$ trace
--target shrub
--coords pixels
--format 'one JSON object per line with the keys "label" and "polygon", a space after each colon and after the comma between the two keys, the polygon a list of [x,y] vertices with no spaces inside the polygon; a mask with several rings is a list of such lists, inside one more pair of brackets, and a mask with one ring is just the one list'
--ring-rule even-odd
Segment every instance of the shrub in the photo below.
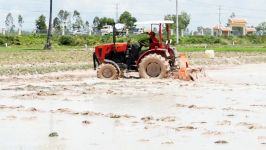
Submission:
{"label": "shrub", "polygon": [[5,43],[4,39],[2,38],[0,38],[0,45],[4,45]]}
{"label": "shrub", "polygon": [[21,43],[18,37],[16,36],[0,36],[0,45],[4,45],[6,43],[9,45],[20,45]]}
{"label": "shrub", "polygon": [[92,46],[94,46],[100,44],[100,37],[98,36],[91,36],[87,37],[87,45]]}
{"label": "shrub", "polygon": [[[266,36],[248,35],[246,36],[241,37],[233,36],[226,37],[220,36],[222,37],[210,36],[190,36],[180,37],[180,44],[215,44],[230,45],[234,42],[236,44],[265,44],[266,42]],[[52,41],[54,44],[70,46],[84,46],[85,43],[89,46],[93,46],[102,44],[107,43],[112,43],[112,35],[98,36],[60,36],[56,35],[52,37]],[[0,36],[0,45],[4,46],[5,42],[9,45],[37,46],[42,45],[46,42],[47,35],[38,35],[34,35],[12,36]],[[143,34],[141,35],[137,35],[123,36],[117,37],[117,42],[127,42],[136,43],[141,40],[146,39],[150,36]],[[174,34],[172,37],[171,35],[172,43],[175,44],[176,42],[176,38]],[[165,42],[166,38],[164,35],[164,40]]]}
{"label": "shrub", "polygon": [[266,36],[265,35],[263,36],[249,35],[248,35],[244,38],[246,39],[252,43],[253,44],[261,44],[266,43]]}
{"label": "shrub", "polygon": [[19,36],[18,38],[19,40],[21,45],[31,46],[32,45],[43,45],[45,43],[47,36],[30,35],[29,35],[27,36]]}
{"label": "shrub", "polygon": [[220,37],[210,36],[184,36],[186,37],[181,37],[180,39],[180,43],[183,44],[217,44],[221,42],[220,39]]}
{"label": "shrub", "polygon": [[67,45],[68,46],[75,45],[75,41],[73,37],[71,36],[61,36],[59,39],[59,45]]}
{"label": "shrub", "polygon": [[232,44],[232,41],[225,38],[221,38],[220,43],[220,44],[224,45],[228,45]]}
{"label": "shrub", "polygon": [[105,35],[101,37],[101,43],[111,43],[112,41],[112,36],[108,35]]}

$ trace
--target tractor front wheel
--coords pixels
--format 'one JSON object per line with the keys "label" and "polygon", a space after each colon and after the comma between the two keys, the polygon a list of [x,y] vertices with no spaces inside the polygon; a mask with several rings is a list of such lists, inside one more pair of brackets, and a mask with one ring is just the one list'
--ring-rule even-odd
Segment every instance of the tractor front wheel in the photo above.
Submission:
{"label": "tractor front wheel", "polygon": [[98,68],[97,73],[97,77],[101,79],[104,79],[115,80],[119,78],[119,72],[118,70],[114,65],[110,64],[101,64]]}
{"label": "tractor front wheel", "polygon": [[139,73],[141,78],[159,78],[159,79],[168,77],[169,75],[170,70],[170,66],[168,62],[165,58],[160,55],[156,54],[151,54],[149,55],[148,55],[142,59],[140,64],[139,65]]}

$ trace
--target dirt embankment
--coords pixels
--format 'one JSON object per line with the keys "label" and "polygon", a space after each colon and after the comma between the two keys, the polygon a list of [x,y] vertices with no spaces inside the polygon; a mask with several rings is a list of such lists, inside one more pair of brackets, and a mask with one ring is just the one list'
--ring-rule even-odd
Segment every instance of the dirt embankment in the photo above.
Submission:
{"label": "dirt embankment", "polygon": [[204,52],[198,52],[194,53],[188,53],[189,58],[190,57],[189,61],[190,59],[191,64],[196,65],[202,65],[206,67],[210,66],[221,65],[237,65],[250,64],[265,63],[266,61],[266,53],[262,52],[261,53],[259,52],[216,52],[215,54],[215,58],[211,59],[207,58]]}
{"label": "dirt embankment", "polygon": [[[37,74],[43,74],[51,72],[63,71],[78,70],[86,70],[92,68],[92,59],[91,52],[83,51],[52,51],[34,52],[28,51],[30,52],[0,52],[0,75],[14,75]],[[192,65],[205,67],[206,68],[214,66],[229,65],[252,64],[261,63],[266,62],[266,53],[252,52],[217,52],[215,58],[211,59],[207,58],[204,52],[190,52],[186,54],[188,54],[190,63]]]}

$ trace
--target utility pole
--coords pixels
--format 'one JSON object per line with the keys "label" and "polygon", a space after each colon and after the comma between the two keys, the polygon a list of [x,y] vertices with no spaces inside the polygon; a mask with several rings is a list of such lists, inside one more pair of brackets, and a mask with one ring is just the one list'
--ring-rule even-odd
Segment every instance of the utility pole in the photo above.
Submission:
{"label": "utility pole", "polygon": [[179,30],[178,25],[179,27],[178,20],[179,20],[178,17],[178,0],[176,0],[176,43],[178,46],[179,42]]}
{"label": "utility pole", "polygon": [[46,49],[50,50],[52,47],[51,39],[52,37],[51,30],[52,32],[52,10],[53,0],[50,0],[50,10],[49,23],[48,34],[47,39],[47,43],[45,45],[44,49]]}
{"label": "utility pole", "polygon": [[118,9],[119,11],[119,5],[120,4],[116,3],[116,22],[117,24],[119,20],[118,16],[119,14]]}
{"label": "utility pole", "polygon": [[218,33],[219,37],[221,34],[221,5],[219,5],[219,29],[218,27],[219,31],[219,35]]}

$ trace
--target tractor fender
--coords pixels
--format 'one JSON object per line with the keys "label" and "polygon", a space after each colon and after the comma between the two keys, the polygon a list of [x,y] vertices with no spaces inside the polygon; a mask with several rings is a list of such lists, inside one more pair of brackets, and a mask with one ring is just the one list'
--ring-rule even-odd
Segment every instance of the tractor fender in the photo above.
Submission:
{"label": "tractor fender", "polygon": [[119,68],[118,64],[111,60],[107,59],[106,60],[105,58],[104,63],[109,64],[110,64],[114,65],[118,72],[121,73],[120,66]]}
{"label": "tractor fender", "polygon": [[165,58],[166,58],[165,49],[157,49],[155,50],[149,50],[140,55],[139,59],[138,59],[136,64],[139,65],[142,59],[146,56],[150,54],[156,54],[160,55]]}

